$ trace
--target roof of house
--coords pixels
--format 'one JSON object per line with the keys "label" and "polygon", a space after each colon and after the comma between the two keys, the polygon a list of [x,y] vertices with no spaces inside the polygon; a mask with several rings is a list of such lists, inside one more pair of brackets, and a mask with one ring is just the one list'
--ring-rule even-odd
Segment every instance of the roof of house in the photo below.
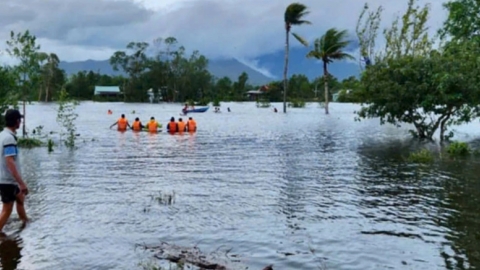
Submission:
{"label": "roof of house", "polygon": [[95,95],[101,93],[119,93],[121,92],[119,87],[117,86],[95,86],[95,89],[94,93]]}

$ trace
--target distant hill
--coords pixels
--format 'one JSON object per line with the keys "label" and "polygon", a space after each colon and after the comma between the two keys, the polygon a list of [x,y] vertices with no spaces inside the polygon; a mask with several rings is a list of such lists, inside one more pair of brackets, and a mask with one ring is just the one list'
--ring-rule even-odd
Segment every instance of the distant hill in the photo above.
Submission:
{"label": "distant hill", "polygon": [[[306,48],[292,48],[289,53],[289,63],[288,76],[292,76],[294,74],[303,74],[312,80],[323,75],[323,67],[321,62],[306,58],[306,54],[310,51]],[[281,50],[274,53],[261,56],[255,59],[258,63],[259,67],[268,69],[276,78],[277,80],[283,78],[284,58],[284,51]],[[334,62],[328,66],[329,72],[340,80],[353,76],[359,77],[360,72],[359,65],[355,63],[344,61],[340,62]]]}
{"label": "distant hill", "polygon": [[[232,81],[236,81],[242,72],[246,72],[249,76],[249,83],[256,85],[266,84],[275,80],[280,80],[283,78],[284,58],[284,51],[280,50],[274,53],[263,55],[255,59],[259,68],[267,69],[275,78],[271,78],[235,59],[210,60],[208,70],[215,76],[219,78],[225,77],[229,77]],[[299,74],[304,74],[311,80],[323,75],[323,70],[322,63],[305,57],[308,51],[308,48],[299,48],[295,47],[290,50],[288,75]],[[120,75],[124,73],[114,71],[108,60],[103,60],[99,61],[93,60],[85,60],[87,61],[67,62],[61,62],[59,67],[65,70],[68,75],[76,73],[83,70],[97,72],[109,75]],[[335,62],[329,65],[329,72],[340,80],[353,76],[359,76],[360,70],[357,63],[343,61],[341,62]]]}
{"label": "distant hill", "polygon": [[[259,85],[269,83],[272,79],[234,59],[230,59],[226,60],[211,60],[208,67],[209,72],[218,78],[229,77],[232,81],[236,81],[242,72],[246,72],[249,76],[249,83],[256,85]],[[109,60],[102,60],[98,61],[94,60],[85,60],[87,61],[65,62],[60,62],[59,67],[64,70],[69,75],[77,73],[81,71],[90,71],[97,72],[101,74],[112,75],[121,75],[124,73],[119,71],[114,71],[109,62]]]}

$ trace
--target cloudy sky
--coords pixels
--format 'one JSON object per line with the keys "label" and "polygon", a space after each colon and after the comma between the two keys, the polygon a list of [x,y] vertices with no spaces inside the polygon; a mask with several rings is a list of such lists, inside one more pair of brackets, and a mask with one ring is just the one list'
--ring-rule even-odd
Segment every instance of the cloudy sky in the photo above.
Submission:
{"label": "cloudy sky", "polygon": [[[5,43],[11,30],[20,31],[29,30],[36,35],[43,51],[57,53],[62,60],[69,61],[92,59],[101,60],[106,59],[116,50],[123,49],[129,41],[145,41],[150,43],[156,38],[174,36],[188,49],[196,49],[211,58],[224,57],[233,57],[245,59],[252,59],[263,54],[283,50],[284,38],[283,13],[291,0],[20,0],[0,0],[0,51],[6,47]],[[343,28],[354,31],[357,19],[365,1],[375,8],[381,3],[384,7],[384,24],[390,23],[394,16],[404,11],[408,0],[298,0],[308,6],[311,12],[307,18],[314,24],[293,30],[312,40],[322,35],[325,30],[331,27]],[[430,0],[431,6],[430,27],[438,28],[446,15],[442,7],[442,0]],[[6,61],[5,53],[0,60]],[[420,0],[422,5],[427,0]]]}

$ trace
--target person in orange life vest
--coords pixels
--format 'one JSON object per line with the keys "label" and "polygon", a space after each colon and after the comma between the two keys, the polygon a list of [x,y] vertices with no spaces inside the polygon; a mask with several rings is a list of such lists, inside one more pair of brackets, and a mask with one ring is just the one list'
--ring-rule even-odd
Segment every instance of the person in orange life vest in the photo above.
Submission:
{"label": "person in orange life vest", "polygon": [[120,131],[126,131],[127,129],[127,125],[130,129],[131,128],[130,123],[129,125],[127,118],[126,120],[124,113],[123,115],[122,113],[121,118],[118,119],[117,122],[116,122],[109,127],[111,128],[116,125],[117,125],[117,130]]}
{"label": "person in orange life vest", "polygon": [[175,118],[173,117],[171,117],[170,121],[167,126],[167,130],[171,133],[174,133],[178,131],[178,124],[175,122]]}
{"label": "person in orange life vest", "polygon": [[132,123],[132,130],[135,131],[141,131],[143,128],[144,127],[138,117],[134,119],[136,120]]}
{"label": "person in orange life vest", "polygon": [[182,118],[179,118],[179,120],[177,124],[178,130],[178,132],[185,132],[186,130],[186,124],[187,123],[183,122]]}
{"label": "person in orange life vest", "polygon": [[197,127],[196,122],[192,117],[189,117],[189,120],[187,121],[187,125],[186,125],[188,132],[196,132]]}
{"label": "person in orange life vest", "polygon": [[146,124],[147,129],[148,127],[149,132],[156,133],[161,126],[155,119],[154,117],[151,117],[150,121]]}

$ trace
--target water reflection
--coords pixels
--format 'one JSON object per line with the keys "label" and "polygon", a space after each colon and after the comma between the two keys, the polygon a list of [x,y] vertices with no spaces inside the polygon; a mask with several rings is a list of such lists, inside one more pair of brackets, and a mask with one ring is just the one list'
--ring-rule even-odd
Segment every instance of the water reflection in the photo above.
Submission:
{"label": "water reflection", "polygon": [[[416,254],[404,259],[399,258],[402,262],[426,267],[430,263],[421,259],[440,249],[440,254],[436,255],[444,259],[444,266],[434,266],[450,269],[477,269],[480,265],[480,221],[478,215],[480,211],[480,183],[477,178],[480,172],[478,164],[448,161],[430,165],[421,165],[409,164],[402,159],[408,155],[409,151],[419,149],[419,145],[408,143],[408,147],[403,143],[399,142],[394,144],[372,146],[359,149],[359,153],[362,157],[359,167],[359,178],[361,187],[358,192],[362,195],[359,203],[362,208],[360,212],[369,222],[369,227],[362,230],[362,234],[367,235],[388,238],[395,237],[406,240],[400,242],[409,243],[410,249],[414,249],[414,243],[430,243],[438,248],[422,249],[423,256]],[[406,239],[416,240],[413,242]]]}
{"label": "water reflection", "polygon": [[18,265],[20,264],[21,258],[21,253],[23,242],[22,238],[18,235],[8,236],[3,233],[0,233],[0,265],[3,270],[13,270],[17,269]]}

